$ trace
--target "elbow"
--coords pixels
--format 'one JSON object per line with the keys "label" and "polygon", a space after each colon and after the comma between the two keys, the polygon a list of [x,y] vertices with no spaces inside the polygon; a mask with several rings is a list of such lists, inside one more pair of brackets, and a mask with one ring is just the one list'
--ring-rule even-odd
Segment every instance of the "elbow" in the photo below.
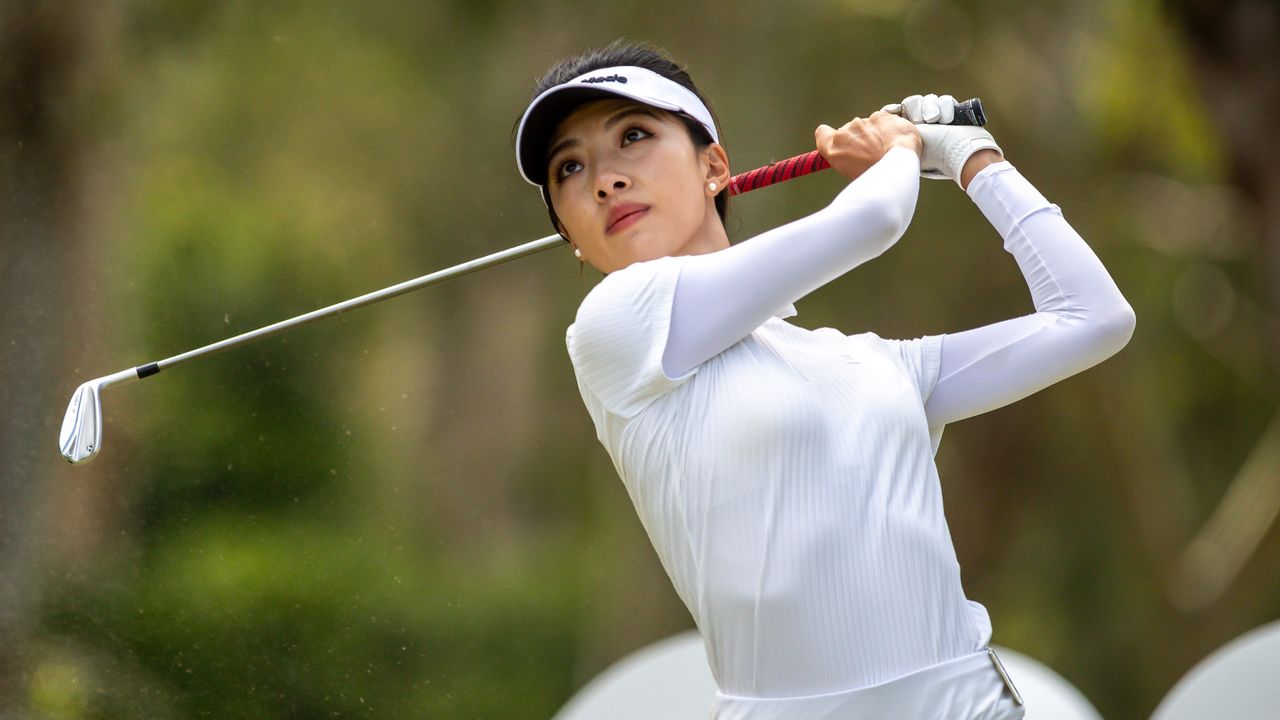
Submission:
{"label": "elbow", "polygon": [[895,244],[904,233],[912,218],[913,206],[903,203],[900,199],[886,196],[871,199],[860,209],[859,216],[868,235],[880,241],[876,244],[877,255],[886,251]]}
{"label": "elbow", "polygon": [[[883,167],[879,164],[852,182],[822,211],[816,214],[824,217],[836,237],[848,237],[852,233],[871,257],[877,256],[892,246],[904,233],[912,220],[918,196],[919,180],[918,159],[908,166],[891,163]],[[895,169],[903,172],[902,178],[889,173]]]}
{"label": "elbow", "polygon": [[1095,328],[1098,335],[1099,344],[1105,347],[1107,356],[1116,354],[1127,345],[1133,335],[1136,325],[1136,314],[1128,302],[1121,297],[1118,302],[1099,315],[1096,320]]}

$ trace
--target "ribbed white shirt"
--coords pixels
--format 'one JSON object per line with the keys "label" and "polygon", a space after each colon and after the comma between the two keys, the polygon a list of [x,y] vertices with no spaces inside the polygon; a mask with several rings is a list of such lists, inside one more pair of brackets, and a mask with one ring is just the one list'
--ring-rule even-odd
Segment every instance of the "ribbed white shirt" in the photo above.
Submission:
{"label": "ribbed white shirt", "polygon": [[706,639],[712,670],[722,691],[751,696],[811,694],[873,684],[983,648],[990,630],[984,609],[966,601],[945,518],[923,405],[938,375],[940,338],[891,342],[870,334],[849,337],[832,329],[809,331],[776,318],[683,377],[670,380],[661,374],[660,356],[682,258],[662,258],[611,274],[590,296],[569,338],[585,401],[666,571]]}

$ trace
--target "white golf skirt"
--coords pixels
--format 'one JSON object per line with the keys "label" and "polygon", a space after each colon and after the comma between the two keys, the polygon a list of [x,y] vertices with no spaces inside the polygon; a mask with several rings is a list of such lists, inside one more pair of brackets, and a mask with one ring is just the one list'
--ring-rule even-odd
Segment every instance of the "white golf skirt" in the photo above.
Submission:
{"label": "white golf skirt", "polygon": [[1020,720],[1026,714],[1020,698],[1015,699],[1016,691],[997,667],[998,660],[985,650],[925,668],[882,684],[858,689],[820,695],[778,698],[756,698],[732,696],[717,692],[711,713],[712,720],[883,720],[887,718],[906,720]]}

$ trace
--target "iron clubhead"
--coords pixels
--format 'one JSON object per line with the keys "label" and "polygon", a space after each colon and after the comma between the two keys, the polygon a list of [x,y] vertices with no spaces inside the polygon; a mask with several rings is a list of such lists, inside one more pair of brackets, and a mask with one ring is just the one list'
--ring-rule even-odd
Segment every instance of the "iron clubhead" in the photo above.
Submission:
{"label": "iron clubhead", "polygon": [[62,456],[73,465],[87,463],[95,457],[100,449],[102,437],[102,420],[100,402],[100,381],[95,380],[81,384],[73,395],[69,404],[61,427],[59,443]]}

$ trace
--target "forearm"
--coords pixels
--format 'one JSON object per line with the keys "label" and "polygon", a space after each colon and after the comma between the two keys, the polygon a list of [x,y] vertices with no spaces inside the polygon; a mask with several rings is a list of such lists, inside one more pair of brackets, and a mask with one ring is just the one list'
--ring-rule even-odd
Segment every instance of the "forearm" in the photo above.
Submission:
{"label": "forearm", "polygon": [[663,357],[664,370],[674,378],[717,354],[750,333],[780,309],[885,251],[903,234],[914,212],[919,186],[919,156],[907,148],[894,148],[841,192],[825,209],[718,252],[689,258],[682,269],[673,303],[671,329]]}
{"label": "forearm", "polygon": [[978,173],[991,165],[1002,161],[1003,157],[1000,152],[990,149],[983,149],[976,152],[967,159],[962,169],[960,183],[961,188],[967,191],[972,181]]}
{"label": "forearm", "polygon": [[1134,313],[1099,259],[1059,212],[1008,163],[1000,162],[980,172],[966,190],[1003,239],[1005,250],[1012,254],[1028,284],[1036,310],[1034,314],[947,336],[943,339],[940,376],[926,407],[932,427],[1002,407],[1100,362],[1124,347],[1133,331]]}

